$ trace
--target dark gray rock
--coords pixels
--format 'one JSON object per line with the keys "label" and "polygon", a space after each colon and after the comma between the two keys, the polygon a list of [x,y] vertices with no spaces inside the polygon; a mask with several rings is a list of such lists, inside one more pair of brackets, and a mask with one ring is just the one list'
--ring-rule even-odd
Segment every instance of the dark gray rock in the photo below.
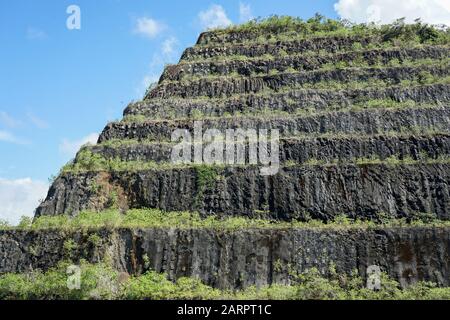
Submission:
{"label": "dark gray rock", "polygon": [[256,57],[266,55],[266,54],[280,56],[281,51],[288,54],[296,54],[324,50],[331,53],[346,50],[351,50],[355,42],[360,43],[362,47],[366,47],[368,44],[376,42],[379,39],[368,37],[324,37],[320,38],[282,41],[263,43],[254,43],[251,45],[240,43],[236,43],[203,45],[187,48],[182,55],[181,60],[185,62],[202,59],[217,58],[231,56],[239,56]]}
{"label": "dark gray rock", "polygon": [[157,98],[179,97],[184,98],[205,96],[211,98],[221,98],[233,95],[262,92],[267,89],[276,90],[288,89],[304,85],[312,85],[326,81],[336,81],[341,82],[344,88],[346,82],[355,81],[363,83],[372,80],[377,80],[384,81],[388,84],[398,84],[403,80],[417,80],[421,74],[426,73],[436,77],[445,77],[449,75],[450,71],[450,66],[444,65],[423,65],[415,67],[366,68],[326,70],[321,70],[305,72],[286,73],[248,77],[225,77],[209,78],[201,77],[200,79],[176,81],[172,82],[162,82],[154,89],[149,92],[146,99]]}
{"label": "dark gray rock", "polygon": [[[328,277],[330,264],[335,264],[337,272],[350,274],[354,269],[365,278],[368,265],[376,265],[395,279],[404,287],[421,280],[434,282],[441,286],[450,286],[450,228],[397,228],[343,229],[266,229],[255,229],[238,231],[157,229],[133,230],[126,229],[77,232],[48,231],[0,231],[0,274],[8,272],[23,272],[39,269],[45,270],[70,257],[77,263],[81,258],[96,263],[106,258],[117,270],[139,275],[149,269],[168,274],[170,280],[185,276],[199,278],[207,284],[217,288],[228,289],[243,288],[253,285],[261,286],[274,283],[290,284],[292,272],[301,272],[314,267]],[[71,238],[77,245],[71,253],[64,251],[64,242]],[[102,242],[94,244],[88,239],[93,233],[98,235]]]}
{"label": "dark gray rock", "polygon": [[443,46],[426,46],[415,48],[405,48],[379,49],[360,52],[348,52],[337,54],[333,54],[318,56],[306,56],[298,55],[272,58],[274,59],[261,58],[257,60],[248,60],[210,61],[187,62],[172,66],[166,67],[160,81],[169,80],[178,81],[189,75],[203,76],[212,75],[225,75],[233,73],[237,73],[244,76],[248,76],[254,74],[267,74],[275,70],[281,72],[287,71],[291,68],[297,71],[309,71],[317,69],[328,63],[334,64],[343,62],[356,65],[358,67],[357,59],[361,59],[370,65],[385,64],[396,58],[400,63],[405,60],[424,59],[444,59],[449,57],[450,53],[449,47]]}
{"label": "dark gray rock", "polygon": [[[262,176],[258,166],[227,167],[171,166],[156,165],[153,170],[141,170],[129,167],[126,171],[105,165],[104,171],[89,163],[73,172],[62,173],[53,183],[45,200],[36,211],[36,217],[47,215],[77,215],[84,210],[99,211],[116,206],[123,212],[130,208],[156,208],[166,211],[198,211],[203,215],[259,217],[282,220],[314,218],[329,221],[339,215],[376,221],[386,218],[423,218],[450,219],[450,165],[447,160],[449,153],[450,103],[449,64],[444,61],[449,55],[449,46],[425,45],[407,48],[405,42],[392,43],[396,48],[373,50],[383,39],[376,37],[353,37],[343,36],[300,39],[303,30],[283,35],[291,41],[277,41],[281,27],[271,31],[267,26],[258,31],[203,32],[196,47],[185,50],[180,64],[167,67],[158,85],[148,92],[144,100],[130,105],[124,115],[141,115],[106,125],[99,139],[100,144],[89,149],[112,159],[167,162],[170,149],[168,142],[175,128],[193,131],[194,120],[203,117],[203,129],[279,129],[282,139],[280,157],[283,162],[291,160],[300,163],[313,159],[325,161],[339,160],[338,164],[302,165],[287,163],[275,176]],[[419,280],[431,280],[442,286],[450,286],[449,262],[450,228],[399,228],[351,229],[255,229],[235,231],[163,229],[65,232],[60,230],[26,231],[0,231],[0,273],[28,271],[37,268],[46,269],[65,259],[97,261],[107,259],[119,270],[139,275],[148,268],[167,273],[172,280],[182,276],[194,276],[215,287],[229,289],[276,283],[290,283],[289,271],[302,271],[315,266],[325,274],[332,262],[339,272],[349,273],[354,269],[364,276],[368,265],[377,265],[405,286]],[[392,160],[379,164],[354,164],[354,158],[373,157],[385,159],[391,156],[410,157],[419,161],[402,164]],[[361,58],[374,67],[321,68],[325,63],[354,62]],[[392,59],[416,59],[435,59],[431,62],[388,67],[381,65]],[[418,104],[374,106],[367,101],[375,99],[410,100]],[[63,244],[71,238],[79,245],[69,254]],[[120,145],[116,140],[135,139],[138,143]],[[99,234],[100,243],[92,243],[91,233]]]}
{"label": "dark gray rock", "polygon": [[364,105],[368,101],[376,99],[382,99],[402,102],[410,100],[420,104],[442,103],[447,105],[450,100],[450,85],[438,84],[409,87],[399,86],[393,86],[385,88],[373,88],[354,90],[292,90],[286,93],[274,93],[265,95],[249,94],[236,97],[212,100],[202,99],[186,99],[174,98],[145,100],[130,104],[124,111],[124,115],[143,115],[151,119],[165,118],[165,119],[189,117],[198,112],[206,117],[219,117],[227,114],[260,112],[265,110],[280,111],[292,113],[298,110],[336,111],[354,104]]}
{"label": "dark gray rock", "polygon": [[[107,184],[119,188],[126,202],[126,207],[135,208],[157,208],[168,211],[198,210],[205,215],[212,214],[270,218],[286,220],[308,216],[318,219],[329,220],[341,214],[354,218],[376,219],[382,213],[398,218],[403,217],[411,218],[421,213],[433,213],[437,219],[450,220],[450,164],[426,164],[414,165],[387,165],[381,164],[284,167],[274,176],[261,176],[258,167],[231,168],[217,169],[217,175],[210,186],[202,185],[198,179],[198,169],[194,168],[150,170],[134,172],[102,173]],[[102,210],[108,203],[99,203],[98,194],[92,191],[92,187],[99,178],[93,173],[85,174],[64,174],[58,178],[52,186],[46,199],[36,211],[36,216],[65,214],[74,215],[83,210]]]}
{"label": "dark gray rock", "polygon": [[[204,130],[211,128],[220,130],[233,129],[278,129],[282,138],[300,134],[344,133],[378,134],[391,131],[396,132],[413,132],[418,129],[423,128],[447,132],[450,127],[450,107],[435,107],[433,108],[384,109],[365,110],[361,111],[331,112],[300,116],[256,117],[206,118],[202,120]],[[140,140],[149,139],[156,141],[170,141],[173,131],[177,129],[187,129],[193,132],[195,119],[185,120],[158,120],[139,123],[129,123],[117,122],[108,124],[104,129],[99,138],[99,142],[115,139],[136,139]]]}
{"label": "dark gray rock", "polygon": [[[280,140],[279,158],[281,163],[292,161],[300,164],[312,160],[331,162],[336,161],[353,161],[359,158],[378,158],[382,160],[394,156],[403,159],[409,157],[415,160],[435,159],[444,154],[450,154],[450,134],[441,133],[426,135],[417,134],[413,135],[382,135],[366,136],[354,135],[354,136],[310,138],[284,138]],[[123,161],[136,161],[171,162],[171,155],[174,144],[153,142],[155,143],[137,143],[112,146],[101,144],[87,148],[93,153],[99,154],[108,159],[119,159]],[[191,146],[191,159],[194,159],[194,148]],[[246,160],[248,163],[248,146],[246,152]],[[223,160],[227,157],[224,149]],[[77,156],[75,162],[79,161]]]}

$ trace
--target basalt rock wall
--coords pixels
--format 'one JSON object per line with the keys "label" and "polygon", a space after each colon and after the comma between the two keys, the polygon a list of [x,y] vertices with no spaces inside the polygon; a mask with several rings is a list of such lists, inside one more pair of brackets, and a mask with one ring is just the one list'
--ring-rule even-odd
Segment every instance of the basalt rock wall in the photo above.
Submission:
{"label": "basalt rock wall", "polygon": [[[434,282],[442,286],[450,286],[450,230],[443,228],[414,228],[344,229],[324,229],[255,229],[238,231],[155,229],[133,230],[129,229],[76,232],[48,231],[0,231],[0,273],[13,272],[25,272],[37,269],[47,270],[62,260],[72,259],[76,264],[80,258],[95,263],[108,259],[117,270],[134,274],[141,274],[149,269],[166,273],[171,280],[186,276],[199,278],[211,286],[224,289],[244,288],[253,285],[261,286],[274,283],[289,284],[293,272],[302,272],[314,267],[325,275],[329,274],[329,267],[333,264],[338,272],[349,274],[354,270],[364,277],[369,266],[376,265],[400,282],[403,287],[421,280]],[[71,251],[64,250],[64,242],[70,239],[76,244]],[[101,241],[97,243],[92,242],[92,234],[98,235]]]}

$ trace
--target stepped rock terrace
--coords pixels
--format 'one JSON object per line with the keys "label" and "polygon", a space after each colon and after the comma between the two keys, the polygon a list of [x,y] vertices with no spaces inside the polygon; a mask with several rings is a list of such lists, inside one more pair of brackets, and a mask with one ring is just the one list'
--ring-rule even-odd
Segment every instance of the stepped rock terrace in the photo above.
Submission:
{"label": "stepped rock terrace", "polygon": [[[100,254],[80,250],[77,256],[96,263],[112,252],[113,265],[118,270],[138,274],[145,272],[145,255],[154,271],[167,273],[171,280],[184,276],[196,276],[209,285],[219,288],[240,288],[289,282],[288,265],[300,273],[313,266],[325,271],[331,262],[342,272],[349,274],[355,268],[362,277],[370,265],[377,264],[404,287],[418,281],[427,280],[449,287],[450,250],[449,246],[450,192],[450,31],[419,23],[409,25],[399,21],[387,26],[351,25],[317,16],[307,21],[286,17],[275,17],[222,30],[207,31],[200,36],[196,45],[185,50],[178,64],[166,67],[158,83],[150,87],[143,99],[126,106],[123,119],[106,124],[96,145],[82,147],[73,161],[67,164],[53,182],[46,198],[36,210],[36,220],[66,218],[76,222],[85,211],[98,212],[114,209],[125,217],[131,211],[146,208],[168,215],[171,211],[199,213],[199,219],[266,219],[268,224],[283,224],[283,228],[264,228],[244,223],[240,230],[218,230],[214,228],[175,228],[132,225],[101,233],[105,241]],[[203,129],[279,130],[279,172],[270,176],[262,176],[256,165],[220,165],[174,164],[171,157],[175,142],[172,137],[175,130],[183,129],[192,134],[195,121],[201,121]],[[0,254],[9,258],[1,260],[0,273],[55,266],[63,257],[43,240],[60,248],[68,237],[87,249],[85,236],[75,231],[63,236],[57,228],[48,233],[44,229],[24,232],[0,231]],[[339,217],[375,224],[374,229],[355,229],[343,230],[298,228],[291,223],[313,219],[327,223]],[[411,220],[431,220],[437,225],[389,227],[380,223],[383,218]],[[33,259],[29,248],[36,245],[44,247]],[[26,258],[18,258],[17,252],[27,252]],[[196,153],[194,144],[187,152]],[[283,267],[277,271],[278,260]]]}

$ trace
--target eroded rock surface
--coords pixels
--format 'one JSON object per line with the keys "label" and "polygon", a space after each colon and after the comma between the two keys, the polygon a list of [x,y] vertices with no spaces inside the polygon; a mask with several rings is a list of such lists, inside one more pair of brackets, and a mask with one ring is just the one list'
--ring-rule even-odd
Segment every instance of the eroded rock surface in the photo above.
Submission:
{"label": "eroded rock surface", "polygon": [[[93,263],[101,261],[107,257],[118,270],[134,274],[141,274],[149,269],[167,273],[170,279],[186,276],[199,278],[209,285],[224,289],[244,288],[253,285],[261,286],[274,283],[289,284],[291,272],[301,272],[313,267],[318,268],[324,275],[328,274],[330,265],[334,264],[338,272],[350,274],[355,269],[364,277],[368,266],[377,265],[405,287],[420,280],[432,281],[442,286],[450,286],[450,230],[446,228],[415,228],[345,229],[340,230],[324,229],[285,229],[263,230],[257,229],[237,231],[156,229],[133,230],[125,229],[114,231],[103,230],[86,232],[38,231],[33,232],[5,231],[0,232],[0,273],[11,272],[23,272],[39,269],[45,270],[68,258],[85,259]],[[64,249],[64,242],[71,238],[77,245],[69,252]],[[98,243],[92,243],[90,236],[95,233],[102,240]]]}
{"label": "eroded rock surface", "polygon": [[[203,33],[194,47],[186,49],[178,64],[166,67],[159,82],[143,99],[126,106],[123,119],[106,125],[96,146],[83,147],[73,162],[65,167],[53,183],[45,200],[36,211],[36,217],[64,215],[75,216],[84,210],[99,211],[113,207],[125,213],[129,208],[156,208],[166,211],[199,211],[201,215],[238,216],[284,220],[313,218],[329,221],[341,215],[378,222],[380,217],[393,218],[450,220],[450,90],[449,43],[422,40],[424,34],[416,35],[421,41],[395,38],[398,28],[387,35],[356,36],[354,32],[325,36],[300,35],[303,29],[286,34],[266,26],[264,31],[214,31]],[[333,262],[339,272],[349,273],[354,269],[364,276],[368,265],[378,265],[405,286],[419,280],[430,280],[442,286],[450,286],[449,261],[450,228],[379,228],[371,229],[257,229],[236,231],[155,229],[77,232],[47,231],[5,231],[0,233],[0,272],[26,271],[35,268],[48,268],[67,257],[63,243],[71,238],[79,245],[69,258],[96,262],[108,257],[118,269],[132,273],[142,273],[148,268],[167,273],[172,280],[182,276],[197,276],[214,287],[233,288],[289,282],[289,271],[303,271],[314,266],[325,273]],[[195,121],[202,121],[202,128],[224,131],[228,129],[278,129],[280,133],[280,170],[271,176],[260,175],[260,166],[246,164],[239,166],[176,166],[171,163],[171,136],[175,129],[185,129],[192,133]],[[88,241],[91,232],[97,232],[102,240],[99,245]]]}

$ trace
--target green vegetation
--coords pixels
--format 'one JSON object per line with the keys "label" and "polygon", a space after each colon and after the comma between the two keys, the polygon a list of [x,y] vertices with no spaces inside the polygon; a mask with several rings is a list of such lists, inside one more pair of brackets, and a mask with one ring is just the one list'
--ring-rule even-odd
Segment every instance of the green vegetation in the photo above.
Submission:
{"label": "green vegetation", "polygon": [[8,222],[8,221],[1,219],[0,220],[0,230],[10,229],[11,227],[11,226]]}
{"label": "green vegetation", "polygon": [[198,188],[201,189],[211,188],[213,186],[216,179],[218,175],[217,171],[215,167],[203,165],[200,165],[195,167],[196,171],[196,180]]}
{"label": "green vegetation", "polygon": [[[230,101],[240,101],[240,103],[245,103],[250,97],[254,98],[275,99],[285,99],[289,102],[294,102],[298,93],[302,92],[306,90],[300,87],[298,88],[289,88],[274,90],[267,88],[258,92],[251,92],[242,94],[240,93],[233,94],[226,97],[216,97],[198,96],[181,99],[178,97],[172,97],[163,99],[159,98],[152,99],[152,103],[167,103],[167,105],[179,103],[181,101],[188,102],[193,105],[199,104],[198,105],[202,106],[208,103],[215,104],[218,108],[222,108]],[[388,84],[380,88],[363,88],[367,90],[372,90],[384,91],[387,89],[394,89],[398,90],[407,89],[414,89],[414,87],[422,87],[424,86],[418,83],[411,86],[401,86],[401,82],[400,84]],[[436,84],[450,84],[450,80],[447,76],[437,81]],[[327,91],[331,93],[336,91],[331,86],[329,89],[325,88],[319,90]],[[167,119],[165,112],[160,114],[158,119]],[[367,100],[367,97],[362,96],[359,98],[361,104],[362,103]],[[306,89],[309,91],[315,91],[315,89]],[[227,115],[231,117],[232,116],[229,112]],[[153,112],[151,117],[154,117]],[[352,91],[350,88],[348,91]],[[174,117],[170,117],[172,120]]]}
{"label": "green vegetation", "polygon": [[434,75],[430,73],[427,74],[428,77],[425,82],[423,73],[410,79],[400,80],[400,85],[391,79],[384,79],[386,80],[371,78],[364,81],[351,81],[343,82],[334,80],[328,81],[323,81],[312,83],[296,84],[282,89],[286,92],[292,89],[316,89],[321,90],[325,89],[340,90],[355,90],[368,88],[372,87],[383,88],[394,85],[399,85],[402,87],[408,87],[427,84],[450,84],[450,76],[445,76],[445,77]]}
{"label": "green vegetation", "polygon": [[[282,109],[271,109],[267,107],[260,109],[252,109],[248,108],[243,111],[225,112],[221,115],[213,116],[203,113],[199,110],[195,110],[196,117],[189,116],[185,117],[175,117],[168,119],[172,121],[189,121],[194,119],[211,120],[227,118],[256,118],[263,119],[283,117],[290,117],[294,114],[297,116],[315,116],[325,114],[331,111],[347,112],[352,111],[360,111],[368,109],[401,109],[424,108],[429,108],[442,107],[441,101],[435,101],[427,103],[419,102],[412,100],[399,101],[392,99],[368,99],[363,101],[359,101],[352,104],[343,104],[331,103],[323,108],[318,108],[312,107],[306,108],[301,104],[303,101],[286,98],[285,104],[291,108],[289,112]],[[137,139],[122,139],[124,140],[114,139],[116,140],[106,141],[101,143],[102,146],[108,146],[115,147],[125,145],[121,141],[132,144]],[[140,144],[146,144],[158,142],[165,143],[170,143],[170,141],[148,139],[139,141]],[[164,120],[164,117],[154,117],[154,120]],[[446,80],[450,83],[450,77]],[[144,121],[135,123],[147,123]],[[352,85],[352,83],[347,83],[347,85]],[[338,84],[330,84],[330,86]],[[355,88],[358,84],[354,84]],[[220,110],[217,111],[220,115]],[[281,91],[288,92],[286,90]]]}
{"label": "green vegetation", "polygon": [[328,19],[318,13],[315,16],[305,21],[299,18],[287,16],[272,16],[268,18],[260,19],[256,19],[243,24],[229,27],[225,29],[215,30],[214,33],[225,36],[229,33],[244,33],[244,38],[246,42],[261,42],[286,40],[298,38],[326,37],[337,36],[358,36],[362,37],[373,36],[379,38],[382,42],[405,43],[431,43],[435,44],[448,43],[450,40],[450,33],[449,28],[445,27],[440,28],[423,23],[418,20],[413,24],[406,24],[404,19],[398,19],[394,23],[386,25],[378,26],[372,23],[368,24],[354,24],[345,20],[338,20]]}
{"label": "green vegetation", "polygon": [[[267,75],[274,76],[282,74],[296,74],[302,71],[302,74],[306,73],[322,71],[343,70],[350,69],[352,70],[356,68],[361,69],[375,69],[416,67],[431,66],[436,68],[440,67],[444,68],[449,66],[450,60],[449,58],[430,59],[431,58],[415,59],[405,59],[401,62],[396,58],[384,61],[379,60],[371,63],[361,55],[352,60],[339,60],[322,64],[318,63],[314,69],[310,70],[303,70],[303,68],[296,69],[286,66],[281,66],[277,69],[271,69],[266,72],[262,71],[258,73],[252,73],[251,77],[265,76]],[[167,79],[160,83],[161,85],[176,84],[188,86],[195,82],[207,80],[212,82],[216,81],[237,80],[247,78],[249,78],[234,71],[230,73],[220,74],[211,73],[206,75],[202,75],[190,73],[186,73],[180,80],[173,80]]]}
{"label": "green vegetation", "polygon": [[[399,165],[416,165],[421,163],[432,164],[450,164],[450,156],[445,155],[441,155],[434,159],[428,157],[427,154],[421,154],[421,159],[413,159],[412,157],[408,156],[401,157],[397,155],[393,155],[384,159],[379,157],[375,155],[371,157],[365,158],[341,159],[324,160],[313,158],[303,163],[303,165],[312,166],[346,165],[351,164],[362,165],[366,165],[383,164],[388,166]],[[290,166],[298,166],[298,164],[290,162]],[[289,164],[285,164],[285,166],[289,166]]]}
{"label": "green vegetation", "polygon": [[[350,228],[409,227],[413,226],[450,227],[450,221],[437,220],[431,213],[421,213],[413,214],[414,218],[404,218],[398,219],[388,216],[383,213],[378,214],[379,219],[371,220],[355,220],[343,215],[336,215],[335,219],[330,221],[312,220],[306,213],[296,214],[303,220],[294,220],[287,222],[275,220],[261,219],[242,217],[220,217],[213,215],[203,218],[196,212],[167,212],[156,209],[135,209],[129,210],[124,213],[117,209],[109,209],[101,212],[85,211],[73,218],[65,215],[51,216],[43,216],[36,218],[32,225],[25,228],[13,228],[20,230],[49,230],[53,229],[64,230],[75,230],[131,228],[165,228],[194,229],[235,230],[256,228],[261,229],[308,228],[323,228],[327,229]],[[77,249],[75,242],[68,241],[64,246],[65,253],[69,254]],[[94,246],[102,241],[95,237],[88,239]],[[14,229],[9,226],[4,226],[3,229]]]}
{"label": "green vegetation", "polygon": [[172,142],[152,139],[144,139],[140,140],[136,139],[112,139],[104,141],[97,145],[99,146],[106,147],[115,148],[134,145],[139,144],[156,144],[154,143],[162,144],[166,143],[167,144],[172,144]]}
{"label": "green vegetation", "polygon": [[357,300],[365,299],[376,300],[396,299],[401,300],[450,299],[450,288],[438,288],[435,284],[428,282],[420,282],[402,290],[397,282],[391,279],[385,274],[381,274],[381,289],[375,291],[367,288],[364,279],[355,272],[350,275],[340,274],[330,265],[330,276],[326,278],[315,268],[299,273],[290,270],[292,284],[288,286],[276,284],[259,288],[253,287],[236,291],[215,289],[204,284],[200,279],[182,277],[175,281],[170,281],[165,274],[160,274],[150,270],[142,275],[130,277],[119,273],[106,264],[90,264],[81,260],[80,267],[80,286],[69,289],[68,282],[71,276],[67,271],[71,263],[67,262],[62,262],[57,266],[45,272],[37,271],[21,274],[5,274],[0,276],[0,300],[21,300],[26,299],[51,300],[83,300],[104,299],[108,300],[119,299],[142,300],[148,299],[155,300],[167,299],[172,300],[180,299],[193,300],[219,300],[223,299],[240,300],[265,300],[269,299],[280,300]]}
{"label": "green vegetation", "polygon": [[[290,55],[288,59],[280,59],[275,56],[266,55],[262,57],[249,57],[247,61],[254,61],[256,65],[272,60],[278,60],[278,66],[274,69],[270,69],[268,72],[258,69],[250,75],[254,77],[260,75],[275,75],[279,73],[291,73],[302,72],[340,70],[354,68],[375,68],[412,67],[432,65],[437,66],[443,66],[448,65],[449,59],[445,57],[433,59],[429,58],[414,59],[410,58],[404,58],[400,60],[397,58],[384,58],[381,51],[378,50],[374,51],[361,51],[351,55],[337,55],[333,53],[311,55],[311,61],[316,61],[315,64],[311,64],[306,70],[302,63],[296,68],[288,67],[298,60],[302,61],[306,56],[303,54]],[[207,78],[213,80],[217,77],[237,78],[244,77],[240,74],[222,73],[223,71],[218,71],[213,68]],[[182,80],[194,81],[204,79],[205,77],[186,72],[182,76]],[[233,56],[229,56],[225,59],[217,60],[221,64],[226,64],[233,61]],[[378,54],[378,59],[372,56],[369,58],[365,57],[369,53],[374,53]],[[161,84],[174,82],[173,80],[167,79]],[[331,61],[326,63],[321,62],[325,59]],[[206,62],[199,60],[202,64]],[[225,72],[229,70],[224,68]],[[193,63],[189,60],[189,64]]]}
{"label": "green vegetation", "polygon": [[32,219],[30,217],[26,216],[22,216],[18,225],[18,228],[21,229],[26,229],[30,227],[32,223]]}
{"label": "green vegetation", "polygon": [[124,119],[120,120],[125,123],[143,122],[149,120],[152,120],[150,119],[149,119],[143,115],[128,115],[122,118]]}
{"label": "green vegetation", "polygon": [[97,299],[116,299],[117,289],[107,284],[114,284],[117,288],[117,272],[110,267],[104,264],[100,264],[94,265],[83,262],[81,266],[81,274],[80,289],[69,290],[68,285],[68,278],[67,269],[71,263],[67,262],[62,262],[55,268],[53,268],[44,273],[38,270],[24,274],[5,274],[0,276],[0,300],[57,300],[55,299],[68,300]]}
{"label": "green vegetation", "polygon": [[[413,127],[400,127],[395,131],[392,130],[373,134],[359,133],[331,132],[307,133],[299,133],[287,136],[281,137],[280,140],[298,139],[307,140],[320,138],[335,139],[367,139],[385,136],[386,137],[410,137],[414,135],[424,136],[443,135],[449,135],[450,132],[438,128],[428,127],[422,127],[417,126]],[[174,144],[173,142],[166,140],[154,141],[156,140],[120,139],[111,139],[101,143],[96,147],[119,148],[125,148],[128,146],[134,146],[138,145],[143,146],[154,146],[164,144],[169,146]],[[351,106],[351,110],[362,110],[367,103],[367,108],[377,108],[378,106],[386,105],[389,109],[412,107],[413,100],[407,100],[402,102],[398,102],[390,99],[375,99],[373,100],[369,100],[363,103],[359,103]],[[95,193],[97,185],[93,184],[91,192]],[[414,103],[414,106],[417,107],[418,103]]]}
{"label": "green vegetation", "polygon": [[[235,118],[239,117],[256,118],[291,117],[293,113],[298,116],[311,116],[324,114],[333,111],[347,112],[348,111],[359,111],[367,109],[382,109],[425,108],[442,107],[444,104],[438,100],[427,102],[418,102],[411,100],[398,101],[390,98],[384,99],[360,99],[351,103],[344,100],[322,106],[318,106],[304,107],[304,101],[287,96],[279,99],[284,99],[284,107],[289,108],[289,112],[284,109],[271,109],[267,107],[262,107],[262,103],[253,107],[248,107],[243,111],[228,112],[230,111],[223,112],[223,105],[218,105],[214,114],[204,113],[200,111],[196,111],[197,115],[202,113],[201,120],[211,120],[221,118]],[[125,145],[127,143],[132,144],[139,143],[143,144],[160,143],[170,143],[170,141],[161,139],[157,141],[153,139],[140,140],[134,139],[115,139],[102,142],[101,145],[113,147]],[[188,121],[194,119],[189,116],[174,116],[170,118],[166,118],[162,115],[155,114],[153,116],[155,120]],[[289,95],[288,91],[278,92],[278,95]],[[265,97],[269,95],[269,93],[254,95],[256,96]],[[395,88],[400,89],[399,85],[392,87],[388,86],[385,88]],[[277,93],[272,94],[277,95]]]}
{"label": "green vegetation", "polygon": [[450,135],[450,131],[445,131],[437,128],[413,126],[414,127],[398,127],[396,131],[391,130],[377,133],[373,134],[357,133],[329,132],[321,133],[307,133],[299,134],[287,137],[284,137],[284,139],[303,139],[305,140],[322,138],[331,139],[370,139],[380,137],[407,137],[418,136],[422,137],[427,136],[427,137],[437,135]]}
{"label": "green vegetation", "polygon": [[379,60],[371,63],[372,62],[364,58],[363,54],[352,60],[340,60],[320,65],[316,70],[326,70],[359,68],[376,68],[380,69],[385,68],[411,67],[426,66],[440,66],[444,67],[449,65],[450,59],[446,58],[438,59],[422,58],[424,59],[405,59],[401,61],[399,59],[395,58],[383,61]]}
{"label": "green vegetation", "polygon": [[[118,158],[106,158],[100,154],[91,152],[88,148],[79,152],[75,161],[64,166],[61,173],[70,173],[77,174],[87,172],[133,172],[149,170],[165,170],[181,168],[194,168],[197,173],[197,183],[200,194],[197,196],[203,195],[204,191],[212,186],[214,181],[218,175],[218,170],[222,169],[224,165],[207,165],[185,164],[176,164],[168,162],[140,161],[142,160],[125,161]],[[389,159],[372,159],[368,162],[359,163],[357,158],[354,162],[352,159],[346,160],[343,164],[348,163],[365,164],[369,163],[374,164],[385,164],[389,165],[396,164],[418,164],[422,162],[429,164],[441,163],[446,164],[450,162],[450,157],[443,155],[436,159],[427,158],[419,160],[413,160],[394,162]],[[295,163],[295,166],[310,165],[310,163]],[[249,165],[229,165],[229,167],[245,167]],[[98,189],[95,183],[91,187],[92,192]]]}
{"label": "green vegetation", "polygon": [[74,256],[75,256],[76,252],[78,249],[78,245],[73,239],[69,239],[65,241],[63,245],[64,256],[70,259]]}
{"label": "green vegetation", "polygon": [[395,109],[408,108],[412,108],[416,106],[420,106],[420,103],[418,103],[412,100],[397,101],[392,99],[371,99],[364,102],[360,102],[353,105],[353,109],[351,106],[350,108],[354,110],[357,109],[362,109],[383,108]]}
{"label": "green vegetation", "polygon": [[[304,51],[300,53],[293,52],[289,53],[282,49],[274,50],[272,54],[266,53],[262,55],[248,56],[235,54],[225,55],[217,55],[209,57],[198,56],[194,55],[184,59],[179,62],[180,65],[194,63],[198,62],[207,63],[217,62],[222,63],[227,63],[231,61],[269,61],[277,59],[281,57],[317,57],[346,53],[350,52],[361,51],[368,49],[372,50],[379,49],[397,48],[394,46],[379,42],[368,45],[365,42],[366,39],[355,39],[353,45],[349,47],[344,47],[338,50],[334,50],[332,54],[324,49],[313,49]],[[291,41],[283,42],[287,45],[292,44],[295,40]],[[423,47],[426,45],[417,44],[413,47]],[[253,44],[256,45],[266,45],[266,43],[262,43],[260,44]]]}
{"label": "green vegetation", "polygon": [[203,200],[205,191],[213,187],[218,175],[217,167],[210,166],[204,165],[195,166],[196,174],[197,193],[195,199],[195,207],[200,208]]}
{"label": "green vegetation", "polygon": [[187,165],[167,163],[158,163],[151,161],[127,161],[116,158],[104,158],[101,154],[93,152],[87,148],[84,148],[78,152],[75,161],[67,164],[62,168],[61,173],[68,173],[97,172],[106,171],[121,172],[125,171],[132,172],[144,170],[178,168],[186,167]]}

